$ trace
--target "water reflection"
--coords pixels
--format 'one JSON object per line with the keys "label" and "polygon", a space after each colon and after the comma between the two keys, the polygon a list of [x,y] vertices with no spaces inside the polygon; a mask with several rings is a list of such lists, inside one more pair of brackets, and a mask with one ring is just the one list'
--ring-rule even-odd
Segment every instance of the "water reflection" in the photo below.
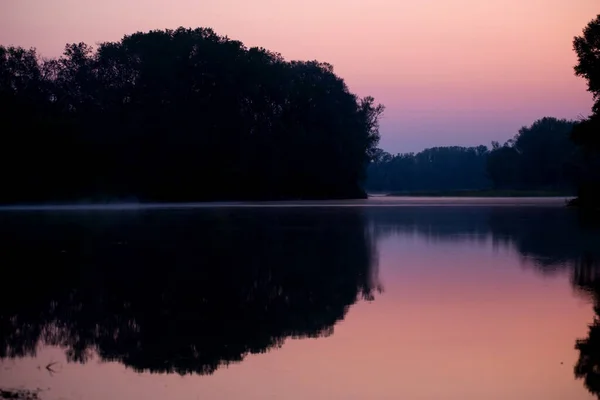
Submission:
{"label": "water reflection", "polygon": [[[438,368],[452,368],[467,376],[447,389],[450,398],[473,398],[461,394],[480,364],[517,362],[506,369],[547,373],[554,369],[539,366],[550,361],[558,368],[560,360],[541,351],[504,359],[499,356],[502,350],[527,347],[543,340],[547,349],[576,346],[579,358],[573,370],[589,391],[600,398],[600,232],[597,225],[584,225],[577,214],[558,206],[538,206],[342,207],[175,210],[51,213],[0,213],[0,262],[11,278],[0,293],[0,358],[15,358],[35,354],[41,344],[62,346],[70,361],[85,362],[94,353],[104,360],[117,361],[137,371],[212,374],[218,367],[242,360],[247,355],[281,347],[286,338],[331,336],[334,327],[358,299],[373,299],[378,289],[378,259],[383,245],[400,248],[386,268],[392,277],[410,278],[414,271],[398,273],[411,259],[415,270],[427,263],[441,266],[413,275],[414,281],[397,286],[421,295],[391,293],[386,307],[376,308],[387,300],[382,296],[357,317],[341,341],[331,340],[317,347],[328,354],[329,367],[318,371],[345,382],[353,372],[357,382],[365,372],[367,353],[381,354],[380,364],[368,363],[373,374],[361,384],[368,387],[377,377],[398,372],[391,356],[405,357],[415,382],[402,383],[408,392],[434,376],[452,376],[446,371],[437,374],[430,362],[439,358]],[[555,319],[584,328],[587,313],[575,323],[567,321],[571,308],[557,309],[564,300],[571,300],[567,280],[565,293],[557,294],[554,286],[546,292],[522,293],[532,287],[532,268],[538,276],[568,274],[573,289],[595,302],[596,318],[591,323],[587,337],[579,340],[569,329],[565,336],[526,334],[524,329],[542,323],[547,332]],[[447,270],[444,249],[488,253],[489,244],[510,254],[496,266],[515,271],[501,275],[480,273],[495,255],[455,257]],[[291,367],[294,382],[298,379],[295,368],[303,359],[307,370],[316,370],[326,356],[316,351],[305,358],[281,350],[278,367]],[[478,376],[482,382],[471,382],[474,392],[508,390],[500,368]],[[296,398],[360,398],[328,395],[317,380],[302,385],[318,388],[309,396],[299,392]],[[238,369],[236,377],[264,378],[269,383],[274,373]],[[585,389],[563,370],[569,382],[583,393]],[[538,387],[544,379],[528,377],[530,385]],[[411,356],[410,347],[421,349],[417,356]],[[410,237],[416,238],[416,249],[410,249]],[[497,277],[505,278],[491,286],[488,281]],[[434,299],[426,296],[439,290]],[[487,296],[485,290],[497,291]]]}
{"label": "water reflection", "polygon": [[483,242],[490,239],[496,246],[505,246],[514,248],[522,258],[525,266],[533,266],[541,274],[550,275],[563,271],[568,273],[574,289],[588,296],[594,303],[595,318],[589,327],[588,337],[576,341],[575,347],[579,352],[579,358],[574,368],[575,377],[583,380],[586,388],[600,399],[600,224],[571,210],[558,207],[476,207],[469,208],[446,207],[423,207],[407,210],[395,210],[391,208],[373,208],[368,212],[373,229],[379,239],[394,235],[420,235],[431,241],[441,241],[458,242],[462,241]]}
{"label": "water reflection", "polygon": [[217,211],[191,211],[175,210],[93,213],[6,213],[0,215],[0,262],[12,279],[3,281],[10,290],[0,290],[0,358],[34,355],[40,344],[60,346],[65,349],[69,361],[85,362],[93,352],[103,360],[118,361],[138,371],[211,374],[221,365],[242,360],[248,353],[260,353],[281,345],[286,338],[330,336],[336,322],[344,318],[349,306],[360,298],[371,299],[376,288],[376,262],[373,244],[365,228],[360,210],[289,210],[267,209],[255,210],[224,209]]}
{"label": "water reflection", "polygon": [[568,270],[573,288],[590,296],[594,304],[595,317],[589,328],[588,338],[576,340],[575,348],[579,351],[579,358],[574,368],[575,377],[583,380],[586,388],[600,399],[600,245],[600,230],[597,224],[586,224],[586,219],[580,219],[578,214],[558,209],[541,209],[534,212],[510,213],[492,213],[490,220],[491,231],[496,235],[510,238],[522,256],[530,259],[542,273],[551,273],[561,270]]}
{"label": "water reflection", "polygon": [[557,206],[545,207],[418,207],[401,209],[389,207],[370,208],[368,214],[372,230],[378,239],[386,238],[391,235],[417,235],[431,242],[442,241],[453,242],[470,241],[475,243],[490,240],[497,246],[512,246],[524,260],[529,261],[543,274],[551,274],[560,270],[570,270],[575,288],[586,290],[586,284],[578,282],[587,274],[594,274],[597,270],[597,261],[600,257],[600,224],[585,224],[577,213]]}

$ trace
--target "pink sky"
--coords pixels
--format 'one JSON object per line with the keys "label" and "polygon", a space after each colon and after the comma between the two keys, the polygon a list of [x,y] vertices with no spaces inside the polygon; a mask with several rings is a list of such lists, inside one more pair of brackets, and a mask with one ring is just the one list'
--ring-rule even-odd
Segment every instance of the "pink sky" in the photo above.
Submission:
{"label": "pink sky", "polygon": [[388,108],[382,123],[382,147],[391,152],[417,151],[428,146],[489,144],[491,140],[503,141],[513,136],[520,127],[544,116],[571,118],[588,114],[592,102],[582,79],[574,77],[572,68],[576,61],[571,45],[572,38],[600,12],[598,0],[411,0],[288,0],[98,0],[1,0],[0,5],[0,44],[36,47],[43,56],[59,56],[65,43],[83,41],[91,44],[120,39],[124,34],[153,29],[184,27],[212,27],[219,33],[242,41],[249,46],[260,46],[282,53],[287,59],[315,59],[332,63],[337,73],[345,79],[351,90],[361,95],[372,95]]}

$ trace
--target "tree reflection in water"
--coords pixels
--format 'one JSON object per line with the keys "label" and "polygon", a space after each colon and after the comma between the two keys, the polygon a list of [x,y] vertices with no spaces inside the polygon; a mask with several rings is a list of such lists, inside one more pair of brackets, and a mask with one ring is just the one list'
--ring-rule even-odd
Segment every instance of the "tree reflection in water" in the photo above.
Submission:
{"label": "tree reflection in water", "polygon": [[426,237],[429,241],[458,241],[467,240],[479,242],[490,240],[497,245],[505,245],[514,248],[525,261],[524,265],[534,266],[538,272],[546,275],[562,271],[568,272],[573,288],[593,301],[596,315],[589,328],[588,338],[576,340],[575,348],[579,351],[579,358],[574,368],[575,378],[583,380],[586,388],[600,399],[600,224],[594,215],[582,215],[562,207],[418,207],[399,210],[376,208],[369,210],[371,224],[377,237],[384,237],[394,234],[415,234]]}
{"label": "tree reflection in water", "polygon": [[0,261],[9,277],[0,293],[0,358],[33,355],[40,344],[59,345],[66,350],[69,360],[84,362],[95,352],[104,360],[118,361],[139,371],[211,374],[221,365],[242,360],[247,354],[264,352],[282,345],[286,338],[317,337],[331,334],[335,324],[359,298],[371,299],[378,289],[375,241],[397,233],[423,236],[431,241],[490,241],[513,248],[540,273],[568,272],[574,288],[594,300],[596,315],[586,338],[575,341],[580,356],[573,373],[600,399],[600,228],[571,210],[559,207],[479,207],[274,208],[87,213],[0,213]]}
{"label": "tree reflection in water", "polygon": [[360,299],[372,299],[377,286],[377,267],[373,243],[365,227],[360,209],[244,208],[223,208],[208,210],[187,210],[37,213],[0,213],[0,262],[9,277],[0,293],[0,358],[34,355],[40,344],[64,347],[69,361],[86,362],[93,353],[103,360],[118,361],[138,371],[210,374],[222,365],[240,361],[249,353],[261,353],[282,345],[286,338],[320,337],[330,335],[336,322],[343,319],[350,305]]}

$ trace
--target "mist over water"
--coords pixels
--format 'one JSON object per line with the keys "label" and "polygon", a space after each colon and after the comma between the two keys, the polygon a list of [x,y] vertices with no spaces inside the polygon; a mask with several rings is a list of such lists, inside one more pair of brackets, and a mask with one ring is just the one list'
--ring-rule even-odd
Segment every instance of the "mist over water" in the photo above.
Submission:
{"label": "mist over water", "polygon": [[0,211],[103,211],[169,209],[221,208],[225,207],[244,208],[267,207],[271,208],[282,207],[334,207],[349,206],[356,207],[365,206],[369,207],[384,206],[408,206],[423,205],[436,206],[440,205],[447,206],[451,205],[458,206],[483,206],[498,205],[515,206],[564,205],[569,197],[521,197],[517,198],[505,197],[484,197],[480,198],[468,197],[414,197],[390,196],[374,194],[365,200],[327,200],[305,201],[271,201],[241,202],[229,201],[225,202],[175,203],[148,203],[140,202],[118,203],[48,204],[24,205],[0,205]]}

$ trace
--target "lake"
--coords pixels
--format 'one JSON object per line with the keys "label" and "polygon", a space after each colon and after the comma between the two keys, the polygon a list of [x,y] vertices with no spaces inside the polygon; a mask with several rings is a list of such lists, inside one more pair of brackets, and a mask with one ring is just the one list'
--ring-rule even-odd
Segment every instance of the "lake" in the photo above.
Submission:
{"label": "lake", "polygon": [[404,199],[380,197],[362,201],[181,205],[123,205],[0,209],[0,263],[3,277],[0,292],[0,390],[22,390],[41,400],[172,399],[410,399],[427,400],[534,399],[579,400],[600,398],[600,318],[600,275],[600,228],[564,207],[564,199]]}

